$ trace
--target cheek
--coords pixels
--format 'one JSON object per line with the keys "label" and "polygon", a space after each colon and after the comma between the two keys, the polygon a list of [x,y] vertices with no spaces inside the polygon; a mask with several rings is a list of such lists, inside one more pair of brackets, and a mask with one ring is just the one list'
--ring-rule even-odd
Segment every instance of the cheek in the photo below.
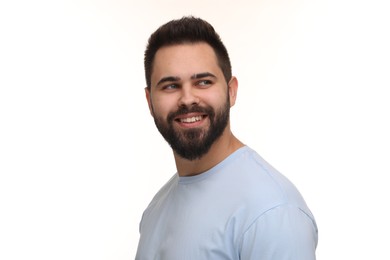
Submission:
{"label": "cheek", "polygon": [[172,100],[164,98],[165,99],[159,98],[154,98],[156,99],[152,100],[152,105],[155,116],[156,115],[165,117],[169,112],[174,111],[175,107],[174,103],[175,104]]}
{"label": "cheek", "polygon": [[228,99],[229,98],[228,93],[221,91],[213,93],[212,93],[209,95],[204,97],[204,102],[209,105],[215,107],[219,107],[225,104]]}

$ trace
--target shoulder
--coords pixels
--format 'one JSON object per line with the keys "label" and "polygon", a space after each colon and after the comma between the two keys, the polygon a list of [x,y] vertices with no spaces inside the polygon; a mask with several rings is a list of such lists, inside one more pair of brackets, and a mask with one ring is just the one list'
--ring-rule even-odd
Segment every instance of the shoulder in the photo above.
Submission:
{"label": "shoulder", "polygon": [[284,259],[288,256],[288,259],[311,260],[315,259],[315,252],[318,240],[318,232],[316,224],[312,216],[296,206],[286,204],[270,209],[258,217],[248,228],[243,235],[240,241],[240,254],[243,259],[251,259],[254,257],[264,259]]}
{"label": "shoulder", "polygon": [[171,194],[172,190],[174,190],[177,185],[178,181],[178,175],[176,174],[174,174],[160,189],[154,196],[150,202],[144,213],[144,214],[154,206],[154,205],[160,203],[158,202],[167,199],[170,195],[168,194]]}
{"label": "shoulder", "polygon": [[301,208],[305,208],[306,205],[300,193],[293,183],[281,173],[272,166],[255,151],[248,147],[244,147],[239,156],[236,156],[235,160],[225,167],[222,179],[225,177],[229,179],[229,181],[234,183],[234,187],[237,191],[255,202],[262,202],[261,204],[265,206],[265,211],[278,205],[287,204],[295,205]]}
{"label": "shoulder", "polygon": [[278,212],[281,210],[295,210],[314,221],[314,218],[299,191],[291,181],[273,167],[256,152],[246,146],[239,156],[237,156],[236,160],[226,167],[225,172],[220,176],[221,182],[224,174],[228,180],[231,190],[231,196],[236,197],[241,209],[243,209],[249,225],[262,216],[274,212]]}

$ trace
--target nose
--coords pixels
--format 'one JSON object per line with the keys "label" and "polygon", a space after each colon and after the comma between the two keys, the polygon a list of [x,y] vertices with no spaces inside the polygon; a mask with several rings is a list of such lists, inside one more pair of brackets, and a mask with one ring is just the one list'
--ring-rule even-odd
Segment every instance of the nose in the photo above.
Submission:
{"label": "nose", "polygon": [[187,85],[182,87],[179,100],[178,103],[179,106],[185,106],[190,107],[194,105],[199,104],[199,98],[194,88],[190,85]]}

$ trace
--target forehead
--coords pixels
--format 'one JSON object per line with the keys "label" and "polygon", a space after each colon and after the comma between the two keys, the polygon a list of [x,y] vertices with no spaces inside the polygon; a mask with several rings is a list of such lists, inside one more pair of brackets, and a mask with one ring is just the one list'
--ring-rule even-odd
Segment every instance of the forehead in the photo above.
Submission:
{"label": "forehead", "polygon": [[208,72],[219,75],[223,73],[218,65],[217,57],[211,46],[205,43],[196,43],[194,44],[190,43],[188,44],[183,44],[163,47],[156,52],[152,73],[152,82],[162,77],[170,76],[189,77],[192,75],[202,72]]}

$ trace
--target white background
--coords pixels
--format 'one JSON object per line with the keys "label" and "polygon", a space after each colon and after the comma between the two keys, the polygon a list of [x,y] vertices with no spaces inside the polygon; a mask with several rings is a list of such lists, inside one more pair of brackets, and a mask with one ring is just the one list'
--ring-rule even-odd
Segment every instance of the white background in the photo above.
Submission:
{"label": "white background", "polygon": [[72,259],[117,260],[134,259],[138,238],[138,225],[143,211],[157,190],[175,171],[171,151],[156,130],[144,98],[143,52],[149,35],[160,25],[172,19],[191,14],[204,18],[214,25],[230,52],[234,73],[239,79],[238,101],[232,111],[232,126],[235,134],[254,149],[297,185],[317,219],[319,231],[318,259],[390,259],[388,247],[390,229],[389,196],[390,114],[389,75],[390,68],[389,9],[386,1],[311,1],[307,0],[219,1],[196,0],[192,1],[56,0],[58,1],[1,1],[0,9],[0,259]]}

